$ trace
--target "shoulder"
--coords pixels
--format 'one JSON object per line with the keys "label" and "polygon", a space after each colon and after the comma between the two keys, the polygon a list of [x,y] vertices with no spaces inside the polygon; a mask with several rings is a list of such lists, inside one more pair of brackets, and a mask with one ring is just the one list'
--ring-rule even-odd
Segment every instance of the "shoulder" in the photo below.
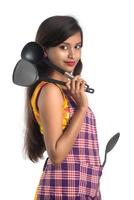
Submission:
{"label": "shoulder", "polygon": [[45,101],[47,101],[47,103],[56,102],[54,103],[60,104],[58,103],[63,104],[63,97],[62,92],[59,86],[56,85],[52,83],[46,83],[46,85],[45,83],[43,87],[42,87],[38,97],[38,105]]}

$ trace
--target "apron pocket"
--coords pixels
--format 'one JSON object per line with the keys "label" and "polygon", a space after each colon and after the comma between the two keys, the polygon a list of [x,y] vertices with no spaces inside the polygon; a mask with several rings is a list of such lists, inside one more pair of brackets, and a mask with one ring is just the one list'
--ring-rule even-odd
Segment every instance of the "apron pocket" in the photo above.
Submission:
{"label": "apron pocket", "polygon": [[80,173],[79,190],[79,194],[82,195],[87,195],[91,197],[95,197],[96,196],[99,189],[99,183],[102,172],[102,166],[93,166],[86,163],[82,163],[80,166]]}

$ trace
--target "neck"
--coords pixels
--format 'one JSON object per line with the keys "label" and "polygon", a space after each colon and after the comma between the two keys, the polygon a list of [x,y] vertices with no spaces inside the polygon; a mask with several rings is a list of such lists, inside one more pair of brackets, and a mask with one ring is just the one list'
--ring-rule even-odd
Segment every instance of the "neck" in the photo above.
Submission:
{"label": "neck", "polygon": [[[53,79],[65,82],[69,81],[68,80],[68,78],[64,75],[59,72],[55,71],[54,72],[53,71],[49,77]],[[67,89],[66,86],[60,85],[62,88],[66,90]]]}
{"label": "neck", "polygon": [[50,75],[50,78],[58,80],[65,82],[67,82],[68,78],[64,75],[59,72],[55,71],[51,73],[53,74]]}

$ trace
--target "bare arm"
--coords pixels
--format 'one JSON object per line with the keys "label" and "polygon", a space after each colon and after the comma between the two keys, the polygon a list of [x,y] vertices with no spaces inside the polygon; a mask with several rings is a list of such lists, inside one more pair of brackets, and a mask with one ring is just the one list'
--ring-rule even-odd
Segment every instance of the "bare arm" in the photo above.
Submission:
{"label": "bare arm", "polygon": [[43,125],[45,134],[44,133],[44,138],[48,154],[52,162],[56,165],[61,163],[70,151],[81,128],[85,115],[87,109],[83,107],[79,107],[75,112],[71,120],[69,125],[65,131],[63,133],[62,129],[63,109],[63,97],[59,88],[53,84],[47,84],[45,88],[43,89],[42,90],[39,96],[38,103],[41,121]]}

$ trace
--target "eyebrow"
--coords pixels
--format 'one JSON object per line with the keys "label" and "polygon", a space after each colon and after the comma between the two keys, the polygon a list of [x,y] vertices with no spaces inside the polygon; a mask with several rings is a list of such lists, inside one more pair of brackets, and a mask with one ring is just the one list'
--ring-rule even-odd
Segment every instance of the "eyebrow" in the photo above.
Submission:
{"label": "eyebrow", "polygon": [[[63,44],[70,45],[70,43],[64,42],[60,43]],[[74,45],[82,44],[82,42],[79,42]]]}

